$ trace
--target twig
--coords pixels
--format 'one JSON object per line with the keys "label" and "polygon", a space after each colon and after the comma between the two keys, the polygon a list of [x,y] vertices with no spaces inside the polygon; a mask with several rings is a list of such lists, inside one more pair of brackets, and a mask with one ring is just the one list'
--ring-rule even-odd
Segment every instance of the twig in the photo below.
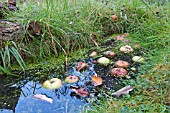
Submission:
{"label": "twig", "polygon": [[149,6],[146,2],[147,1],[143,0],[142,1],[150,10],[153,14],[153,15],[157,16],[156,15],[154,12]]}
{"label": "twig", "polygon": [[97,47],[98,47],[98,46],[97,42],[93,39],[92,33],[90,33],[90,38],[94,43]]}

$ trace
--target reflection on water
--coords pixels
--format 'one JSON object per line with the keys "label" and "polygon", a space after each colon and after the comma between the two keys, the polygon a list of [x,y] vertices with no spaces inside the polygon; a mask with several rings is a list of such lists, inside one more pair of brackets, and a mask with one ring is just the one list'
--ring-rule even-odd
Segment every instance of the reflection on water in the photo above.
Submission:
{"label": "reflection on water", "polygon": [[[10,113],[14,112],[19,113],[59,113],[75,113],[79,111],[83,106],[85,104],[85,100],[81,99],[81,100],[76,98],[76,96],[72,95],[72,93],[68,86],[63,85],[60,89],[56,90],[49,90],[42,88],[42,85],[37,82],[35,82],[31,81],[27,83],[19,90],[14,88],[12,89],[8,88],[10,89],[6,93],[8,97],[3,97],[6,99],[8,99],[9,100],[2,100],[1,103],[3,102],[0,107],[2,113]],[[44,101],[42,100],[37,99],[32,96],[35,94],[43,94],[47,96],[48,97],[53,99],[53,103],[52,104]],[[5,104],[6,102],[6,106],[1,106]],[[14,91],[18,91],[19,92],[14,92]],[[2,90],[1,91],[2,93]],[[10,91],[12,92],[9,92]],[[9,99],[8,98],[9,96]]]}
{"label": "reflection on water", "polygon": [[[44,113],[48,113],[50,110],[50,113],[65,113],[66,111],[69,113],[77,112],[77,108],[81,107],[81,105],[84,105],[84,102],[80,100],[70,96],[71,91],[67,89],[69,88],[64,86],[61,89],[57,90],[47,90],[43,88],[42,88],[41,84],[34,82],[29,82],[25,85],[26,86],[22,88],[22,92],[23,92],[19,99],[18,103],[15,110],[17,111],[21,111],[24,113],[39,113],[37,112]],[[53,99],[53,103],[51,104],[52,103],[45,102],[42,100],[37,99],[33,98],[34,93],[35,94],[43,94]],[[62,91],[65,90],[64,92]]]}

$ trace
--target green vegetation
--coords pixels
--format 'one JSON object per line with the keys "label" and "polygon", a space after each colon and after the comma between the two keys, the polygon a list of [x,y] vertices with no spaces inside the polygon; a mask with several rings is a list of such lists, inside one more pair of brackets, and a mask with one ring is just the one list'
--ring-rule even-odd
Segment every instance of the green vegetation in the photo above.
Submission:
{"label": "green vegetation", "polygon": [[[95,46],[95,42],[100,42],[106,39],[105,36],[126,32],[130,34],[129,40],[137,44],[149,52],[145,56],[147,60],[146,64],[142,65],[139,75],[136,80],[125,81],[125,83],[135,86],[135,90],[129,95],[127,95],[120,99],[111,97],[100,100],[100,105],[97,105],[92,109],[85,112],[90,113],[96,113],[139,112],[163,113],[169,111],[170,100],[169,95],[170,92],[168,88],[169,84],[170,66],[170,21],[168,20],[170,17],[170,12],[169,8],[170,4],[167,0],[159,1],[161,0],[147,0],[145,4],[145,0],[129,0],[131,1],[123,0],[120,1],[112,0],[106,5],[98,0],[51,0],[47,0],[44,2],[37,2],[38,4],[28,1],[29,5],[25,4],[19,4],[20,11],[8,14],[7,19],[20,22],[24,25],[27,26],[29,22],[33,20],[40,21],[43,27],[43,33],[37,37],[32,36],[31,39],[26,37],[16,44],[12,43],[12,45],[5,44],[5,50],[0,50],[3,66],[0,66],[0,70],[6,73],[10,73],[7,69],[11,69],[10,60],[10,55],[13,55],[23,70],[25,69],[25,63],[17,51],[17,48],[21,48],[30,57],[42,59],[43,58],[55,55],[58,57],[62,51],[68,58],[70,53],[76,50],[80,50],[82,48],[89,48]],[[112,21],[110,17],[113,14],[118,16],[118,20]]]}

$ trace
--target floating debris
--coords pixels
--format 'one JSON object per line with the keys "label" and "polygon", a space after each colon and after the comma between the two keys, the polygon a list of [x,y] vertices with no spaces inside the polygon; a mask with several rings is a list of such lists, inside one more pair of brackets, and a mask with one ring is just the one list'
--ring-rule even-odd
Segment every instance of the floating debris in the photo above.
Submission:
{"label": "floating debris", "polygon": [[118,97],[122,95],[126,95],[130,93],[129,92],[133,90],[135,88],[132,86],[126,86],[117,91],[111,94],[117,96],[118,96]]}
{"label": "floating debris", "polygon": [[78,87],[70,86],[70,89],[74,91],[74,92],[80,96],[85,97],[87,97],[89,95],[88,91],[87,91],[83,88],[82,87]]}
{"label": "floating debris", "polygon": [[53,103],[53,99],[50,98],[45,95],[41,94],[35,94],[33,97],[47,102],[49,103]]}

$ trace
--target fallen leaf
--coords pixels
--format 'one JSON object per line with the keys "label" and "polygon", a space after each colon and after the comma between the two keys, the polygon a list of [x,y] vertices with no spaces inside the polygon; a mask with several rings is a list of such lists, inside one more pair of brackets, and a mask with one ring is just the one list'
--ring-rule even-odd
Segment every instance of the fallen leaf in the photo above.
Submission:
{"label": "fallen leaf", "polygon": [[116,36],[116,38],[115,36],[116,40],[123,40],[124,36]]}
{"label": "fallen leaf", "polygon": [[102,84],[102,78],[96,75],[94,75],[93,77],[92,75],[92,80],[94,84],[94,86],[98,86]]}
{"label": "fallen leaf", "polygon": [[70,86],[70,89],[74,91],[74,92],[80,96],[85,97],[89,95],[88,91],[87,91],[83,88],[82,87],[78,87]]}
{"label": "fallen leaf", "polygon": [[78,63],[76,67],[78,71],[79,71],[88,67],[89,65],[87,63],[83,62],[78,62]]}
{"label": "fallen leaf", "polygon": [[41,94],[35,94],[34,97],[35,98],[45,101],[49,103],[53,103],[53,100],[45,95]]}
{"label": "fallen leaf", "polygon": [[132,86],[126,86],[117,91],[111,94],[114,95],[115,95],[119,97],[119,96],[129,94],[129,92],[133,90],[135,88]]}
{"label": "fallen leaf", "polygon": [[31,21],[28,26],[27,31],[32,35],[37,36],[41,35],[42,31],[42,27],[39,21]]}

